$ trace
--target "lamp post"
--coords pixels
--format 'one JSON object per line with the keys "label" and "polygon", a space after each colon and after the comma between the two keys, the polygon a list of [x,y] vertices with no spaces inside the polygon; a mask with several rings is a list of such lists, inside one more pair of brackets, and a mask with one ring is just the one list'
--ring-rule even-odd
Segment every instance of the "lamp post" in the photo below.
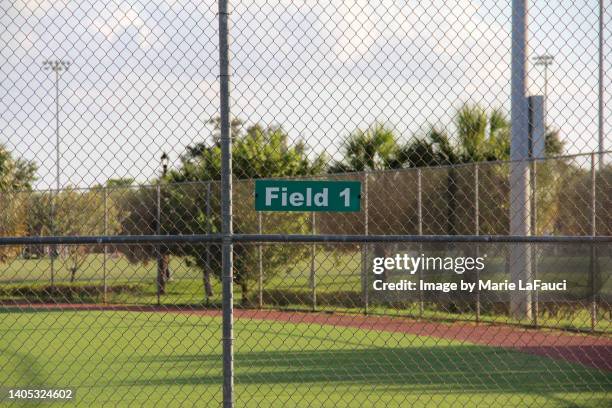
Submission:
{"label": "lamp post", "polygon": [[164,152],[163,152],[160,159],[162,167],[162,177],[166,177],[169,161],[169,156]]}
{"label": "lamp post", "polygon": [[[158,287],[158,304],[160,295],[165,293],[165,284],[170,280],[169,261],[169,257],[163,244],[158,248],[157,255],[157,265]],[[167,174],[169,162],[169,156],[163,151],[160,160],[162,171],[161,178],[158,182],[157,187],[157,197],[156,204],[157,202],[156,217],[156,234],[161,235],[161,181]]]}
{"label": "lamp post", "polygon": [[554,56],[549,55],[546,54],[542,55],[533,57],[536,66],[544,66],[544,104],[543,108],[544,112],[544,126],[546,130],[547,124],[547,115],[548,109],[547,111],[548,99],[548,67],[552,65],[554,61]]}
{"label": "lamp post", "polygon": [[[60,170],[60,140],[59,117],[59,84],[60,74],[68,69],[71,64],[71,62],[64,60],[45,60],[42,65],[44,70],[52,70],[55,74],[55,124],[56,144],[55,148],[56,152],[56,161],[55,165],[56,169],[56,185],[55,192],[51,200],[51,234],[56,236],[54,217],[55,219],[55,201],[60,188],[60,179],[61,175]],[[54,261],[57,250],[54,246],[51,253],[51,285],[54,285],[55,275],[55,268]]]}

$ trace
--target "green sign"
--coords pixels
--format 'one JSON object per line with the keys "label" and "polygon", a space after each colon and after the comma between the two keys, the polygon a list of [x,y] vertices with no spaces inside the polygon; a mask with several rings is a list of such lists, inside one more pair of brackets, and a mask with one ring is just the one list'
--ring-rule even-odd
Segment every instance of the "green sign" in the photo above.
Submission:
{"label": "green sign", "polygon": [[301,180],[255,180],[255,210],[260,211],[301,211],[306,212],[317,211],[340,212],[353,212],[360,211],[361,185],[360,181],[323,181]]}

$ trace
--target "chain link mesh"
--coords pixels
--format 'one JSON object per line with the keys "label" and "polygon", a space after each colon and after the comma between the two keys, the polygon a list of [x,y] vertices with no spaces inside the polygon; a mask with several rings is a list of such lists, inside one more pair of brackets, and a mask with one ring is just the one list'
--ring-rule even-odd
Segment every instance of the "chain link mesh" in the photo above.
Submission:
{"label": "chain link mesh", "polygon": [[[475,1],[330,1],[242,0],[230,2],[231,128],[233,147],[233,227],[236,234],[252,234],[251,239],[234,243],[236,406],[610,406],[612,386],[612,248],[610,242],[463,242],[455,236],[508,236],[510,232],[511,184],[511,2]],[[179,0],[51,2],[34,0],[0,2],[0,240],[0,393],[1,404],[10,390],[75,388],[78,406],[222,405],[223,375],[221,339],[222,265],[221,157],[218,4]],[[598,1],[529,1],[527,94],[543,96],[544,152],[530,161],[530,234],[542,237],[612,237],[612,170],[609,150],[610,104],[610,75],[599,76],[599,34],[603,39],[603,67],[609,66],[612,7],[603,1],[603,31],[598,32]],[[361,181],[360,213],[255,212],[253,202],[254,180],[263,178]],[[517,299],[509,289],[445,290],[454,283],[513,282],[517,249],[529,262],[528,279],[568,283],[564,291],[535,290]],[[418,241],[268,242],[268,234],[331,236],[441,236],[445,242]],[[433,258],[433,267],[376,269],[380,258]],[[68,243],[44,237],[132,237],[132,242]],[[457,272],[457,259],[484,258],[484,269]],[[197,238],[192,241],[147,241],[150,236]],[[417,285],[415,290],[377,290],[382,285]],[[417,287],[423,280],[436,285],[432,290]],[[442,262],[449,257],[454,263],[450,271]]]}

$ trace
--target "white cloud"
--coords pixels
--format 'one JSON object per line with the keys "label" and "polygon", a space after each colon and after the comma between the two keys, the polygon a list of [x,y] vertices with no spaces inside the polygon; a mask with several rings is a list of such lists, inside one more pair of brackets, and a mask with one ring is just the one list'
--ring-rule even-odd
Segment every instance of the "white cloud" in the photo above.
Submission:
{"label": "white cloud", "polygon": [[[347,133],[375,121],[388,121],[407,137],[431,120],[449,124],[456,105],[467,100],[489,106],[508,108],[510,47],[509,8],[487,0],[482,4],[477,0],[371,0],[241,0],[230,3],[232,25],[233,113],[249,122],[278,123],[332,154]],[[215,1],[171,0],[91,0],[84,2],[61,0],[15,0],[0,20],[5,29],[0,35],[0,48],[9,61],[0,69],[11,89],[0,100],[6,106],[0,119],[15,134],[21,149],[42,163],[41,169],[53,168],[52,152],[39,154],[35,138],[46,140],[54,118],[46,112],[51,101],[51,80],[41,73],[38,60],[54,55],[65,56],[75,63],[67,75],[62,97],[67,99],[62,124],[65,135],[73,139],[74,183],[87,173],[83,183],[89,183],[103,171],[130,174],[145,180],[154,171],[158,150],[163,148],[178,155],[184,146],[210,133],[203,121],[218,113],[218,91],[217,6]],[[583,30],[564,30],[561,16],[556,21],[560,37],[557,62],[550,79],[550,119],[567,134],[586,134],[595,112],[570,108],[578,102],[581,109],[591,105],[594,76],[590,70],[575,64],[592,54],[575,47],[589,45],[585,40],[572,47],[562,47]],[[535,46],[555,33],[539,29],[531,41]],[[52,179],[41,173],[41,185]],[[589,21],[580,26],[587,34]]]}
{"label": "white cloud", "polygon": [[[242,15],[251,16],[259,12],[269,19],[273,19],[284,13],[301,14],[312,13],[318,18],[321,28],[332,35],[334,44],[332,49],[340,61],[354,60],[365,57],[376,43],[395,40],[409,42],[421,37],[430,42],[434,51],[443,54],[453,54],[466,42],[481,37],[492,38],[499,27],[485,25],[478,13],[478,6],[471,0],[437,0],[413,1],[381,0],[377,1],[363,0],[332,0],[325,2],[306,0],[299,1],[281,0],[254,0],[236,3],[234,18],[239,20]],[[276,38],[267,38],[263,32],[256,40],[273,42]],[[260,22],[247,21],[242,24],[264,24]],[[241,21],[235,22],[240,27]]]}
{"label": "white cloud", "polygon": [[134,27],[138,33],[138,42],[141,47],[147,48],[152,46],[156,39],[153,35],[153,31],[140,16],[138,12],[133,7],[126,3],[121,3],[116,5],[115,9],[112,13],[105,9],[101,16],[93,21],[93,26],[108,38],[109,41],[113,42],[117,40],[121,34],[125,32],[130,27]]}

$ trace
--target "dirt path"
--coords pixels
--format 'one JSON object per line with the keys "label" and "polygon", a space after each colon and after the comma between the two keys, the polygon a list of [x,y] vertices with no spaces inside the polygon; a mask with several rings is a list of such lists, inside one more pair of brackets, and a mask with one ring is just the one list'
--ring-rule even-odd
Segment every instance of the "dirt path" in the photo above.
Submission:
{"label": "dirt path", "polygon": [[[532,354],[579,363],[603,370],[612,371],[612,338],[608,337],[569,333],[561,331],[540,330],[508,326],[481,324],[428,322],[396,317],[353,315],[318,313],[276,311],[272,310],[251,310],[235,309],[234,314],[235,319],[264,320],[302,324],[330,325],[337,327],[347,327],[379,331],[397,332],[437,338],[468,342],[472,344],[509,348]],[[165,312],[218,317],[222,314],[218,309],[210,310],[172,307],[69,304],[13,304],[2,306],[6,309],[89,310],[114,311]]]}

